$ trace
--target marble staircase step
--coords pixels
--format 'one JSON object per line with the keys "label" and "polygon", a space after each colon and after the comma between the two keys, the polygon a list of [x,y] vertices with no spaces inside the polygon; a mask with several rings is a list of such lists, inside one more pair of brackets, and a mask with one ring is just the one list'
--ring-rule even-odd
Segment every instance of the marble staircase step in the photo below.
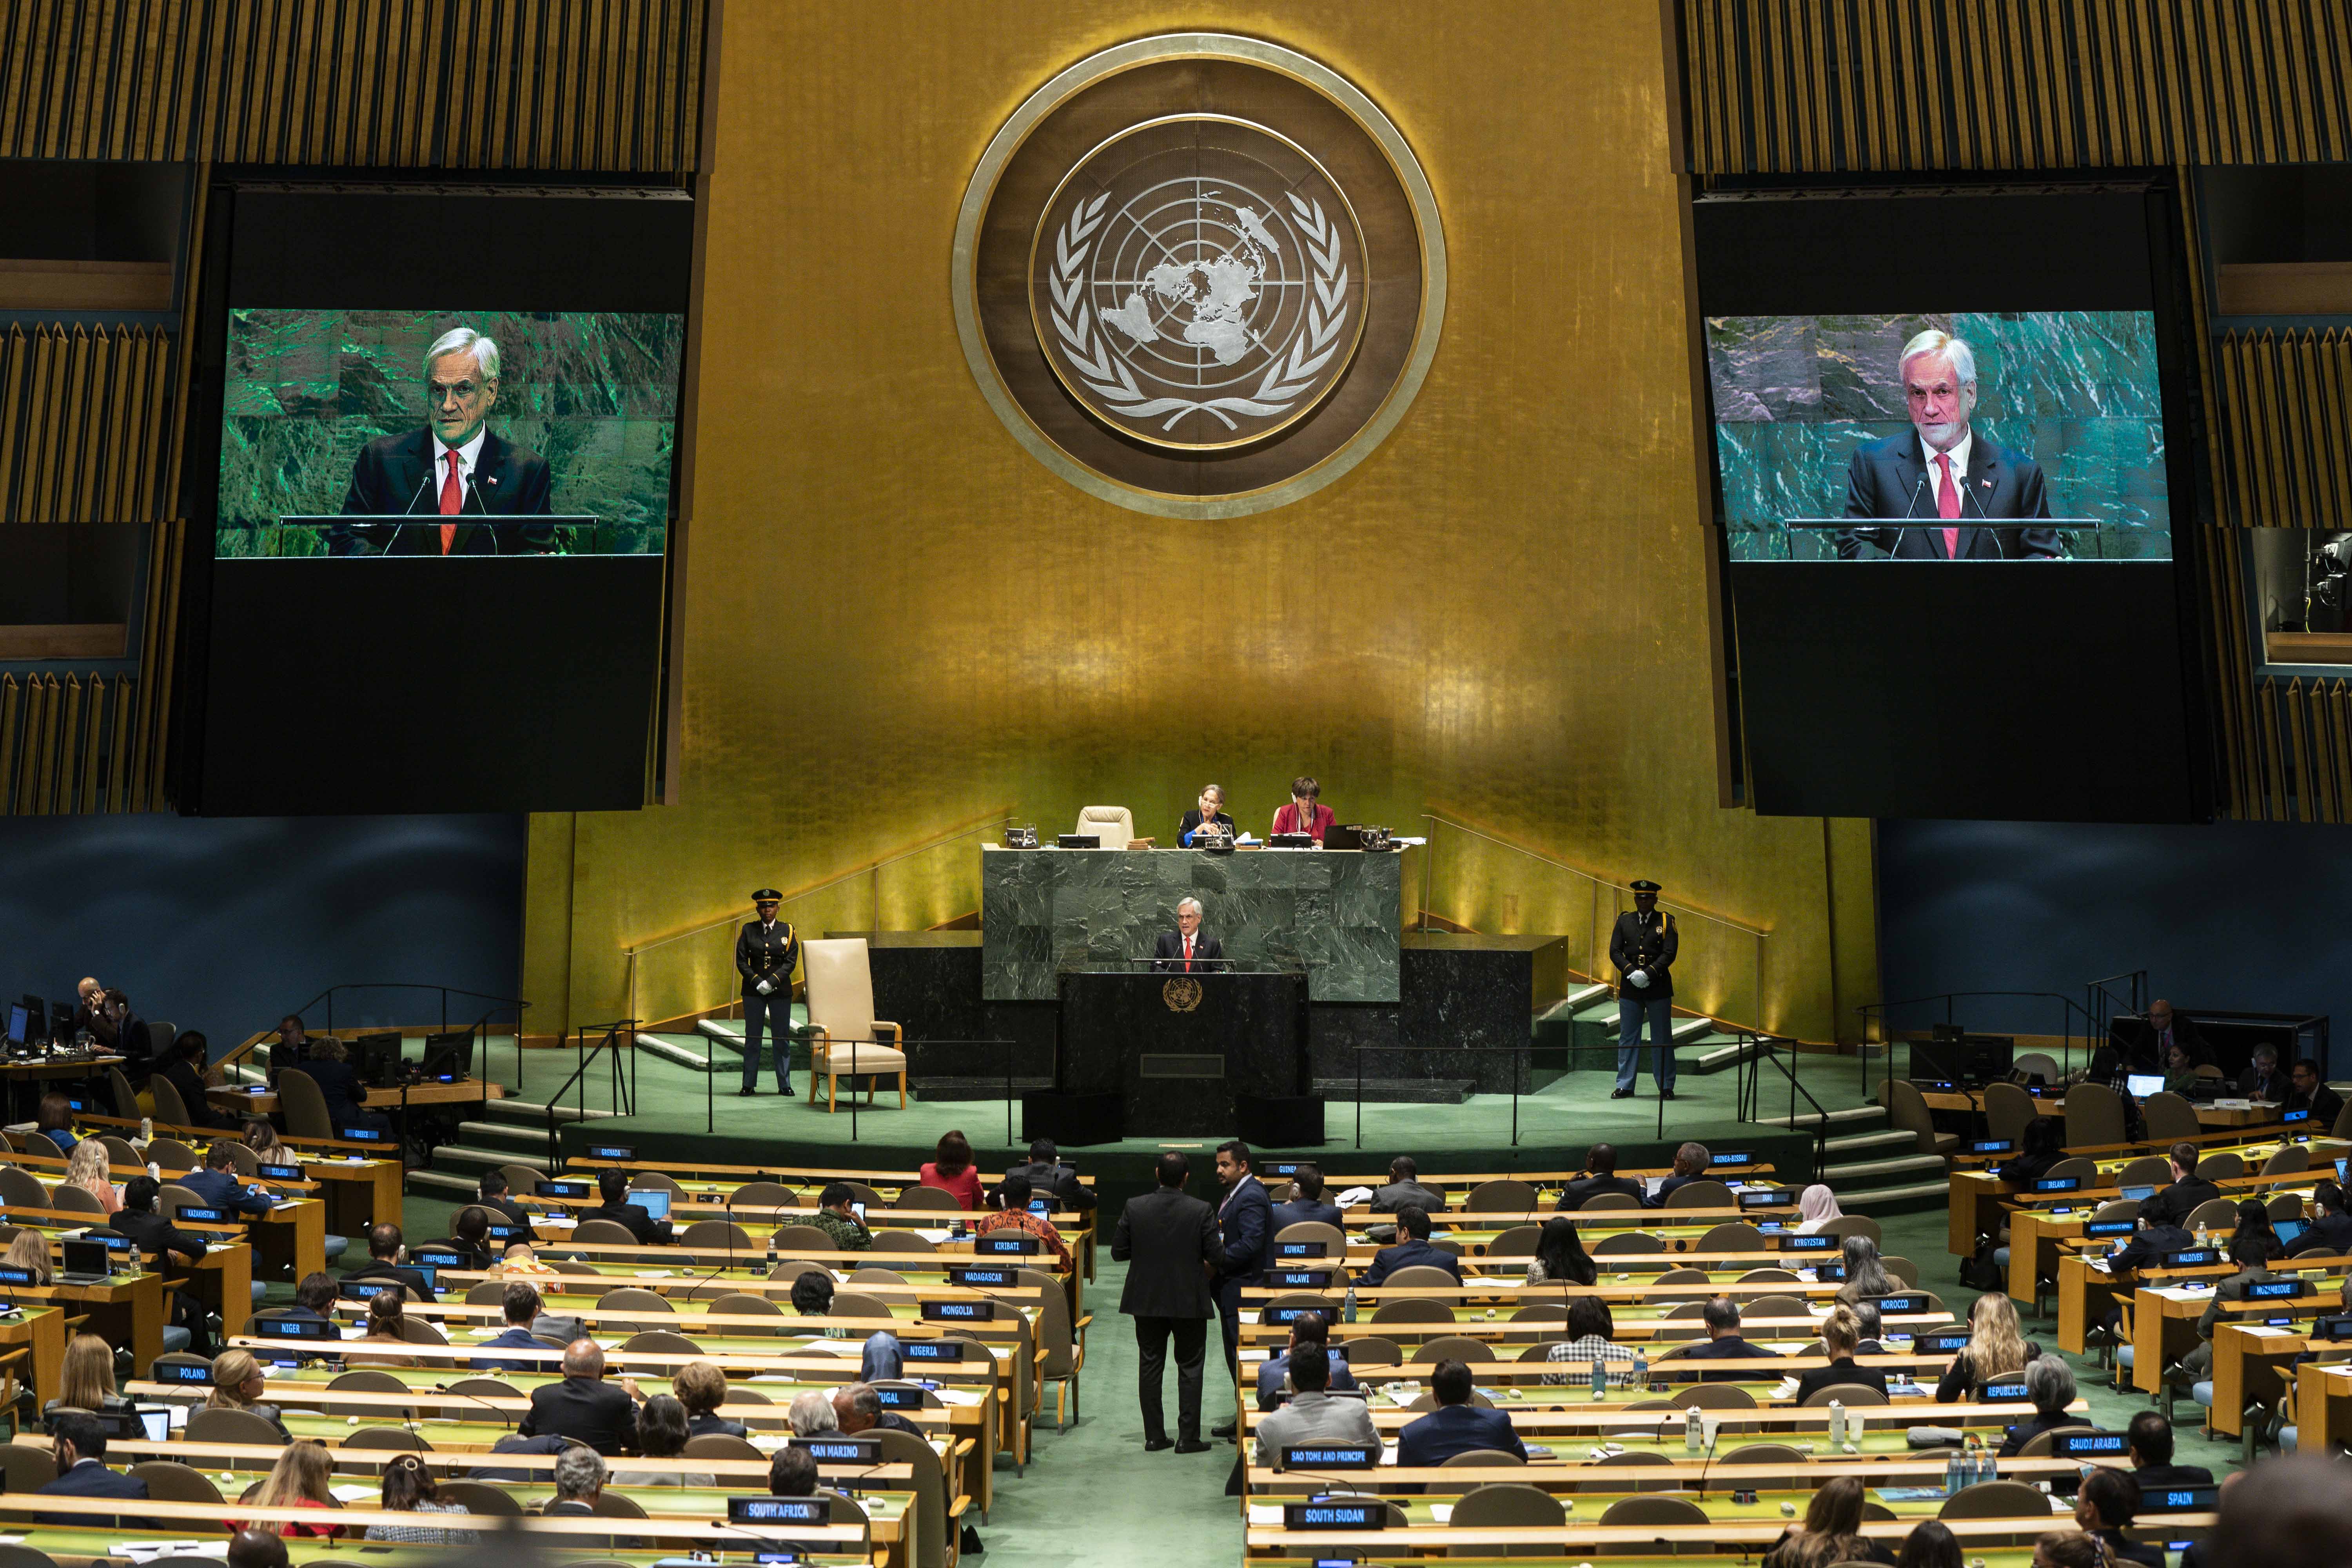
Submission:
{"label": "marble staircase step", "polygon": [[[1464,1103],[1474,1090],[1473,1081],[1427,1079],[1379,1079],[1367,1077],[1360,1081],[1360,1100],[1364,1103],[1415,1103],[1453,1105]],[[1314,1081],[1313,1093],[1329,1101],[1358,1101],[1360,1093],[1359,1080],[1351,1077],[1344,1079],[1319,1079]]]}
{"label": "marble staircase step", "polygon": [[[988,1100],[1001,1101],[1006,1098],[1006,1080],[1002,1078],[934,1077],[910,1082],[911,1098],[919,1102]],[[1013,1095],[1052,1089],[1052,1079],[1016,1075],[1012,1080]]]}

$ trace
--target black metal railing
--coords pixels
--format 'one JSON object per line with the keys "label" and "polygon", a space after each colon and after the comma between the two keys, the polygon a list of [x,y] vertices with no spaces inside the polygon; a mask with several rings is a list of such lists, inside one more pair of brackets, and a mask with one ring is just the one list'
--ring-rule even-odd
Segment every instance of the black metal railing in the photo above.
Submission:
{"label": "black metal railing", "polygon": [[441,1032],[450,1033],[451,997],[465,998],[468,1005],[459,1010],[462,1017],[475,1002],[490,1005],[463,1027],[475,1035],[480,1048],[477,1053],[478,1076],[488,1077],[488,1043],[489,1024],[505,1014],[511,1018],[516,1056],[516,1084],[520,1086],[521,1076],[522,1014],[531,1004],[527,1000],[473,991],[467,988],[425,983],[343,983],[330,986],[289,1012],[302,1017],[324,1006],[323,1034],[334,1035],[337,1029],[334,1015],[337,995],[372,990],[424,991],[436,994]]}
{"label": "black metal railing", "polygon": [[1799,1097],[1811,1108],[1814,1117],[1812,1181],[1822,1181],[1827,1168],[1828,1112],[1809,1089],[1802,1085],[1790,1062],[1782,1059],[1784,1055],[1794,1057],[1794,1039],[1738,1028],[1733,1032],[1743,1050],[1736,1092],[1736,1119],[1742,1121],[1760,1121],[1764,1068],[1767,1062],[1780,1072],[1790,1087],[1787,1127],[1796,1132]]}
{"label": "black metal railing", "polygon": [[[563,1094],[579,1085],[575,1119],[583,1121],[590,1108],[584,1080],[590,1069],[600,1058],[607,1061],[610,1072],[610,1097],[607,1107],[618,1115],[634,1115],[636,1098],[635,1032],[639,1020],[632,1018],[580,1026],[575,1032],[578,1059],[572,1076],[551,1094],[546,1103],[549,1169],[557,1169],[561,1163],[559,1110]],[[603,1035],[591,1046],[589,1037],[600,1029]]]}

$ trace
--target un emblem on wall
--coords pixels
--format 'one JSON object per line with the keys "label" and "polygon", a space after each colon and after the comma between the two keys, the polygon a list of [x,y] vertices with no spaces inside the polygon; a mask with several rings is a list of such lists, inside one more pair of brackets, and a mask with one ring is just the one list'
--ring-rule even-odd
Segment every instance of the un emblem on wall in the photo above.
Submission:
{"label": "un emblem on wall", "polygon": [[1366,291],[1363,237],[1345,196],[1303,148],[1262,127],[1218,116],[1181,116],[1139,127],[1098,149],[1068,176],[1047,206],[1032,249],[1029,292],[1042,348],[1063,384],[1098,418],[1145,441],[1181,448],[1218,447],[1265,438],[1306,415],[1343,377],[1361,333]]}
{"label": "un emblem on wall", "polygon": [[1433,195],[1402,135],[1359,89],[1305,56],[1255,40],[1201,33],[1139,40],[1078,62],[1042,87],[999,132],[976,169],[958,226],[953,281],[958,328],[982,393],[1017,439],[1045,463],[1095,495],[1160,515],[1220,518],[1263,510],[1311,493],[1361,462],[1402,416],[1434,355],[1444,299],[1444,246]]}

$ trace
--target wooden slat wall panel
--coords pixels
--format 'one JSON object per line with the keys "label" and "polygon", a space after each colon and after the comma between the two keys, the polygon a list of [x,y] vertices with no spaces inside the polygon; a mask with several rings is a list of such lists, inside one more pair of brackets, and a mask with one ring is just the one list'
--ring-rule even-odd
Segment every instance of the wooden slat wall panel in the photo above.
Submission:
{"label": "wooden slat wall panel", "polygon": [[2220,429],[2234,521],[2244,526],[2346,527],[2352,519],[2352,331],[2267,328],[2253,332],[2225,331],[2213,349],[2224,409]]}
{"label": "wooden slat wall panel", "polygon": [[161,328],[12,323],[0,337],[0,522],[144,521],[155,517],[163,499],[160,482],[170,443],[163,390],[173,347],[173,335]]}
{"label": "wooden slat wall panel", "polygon": [[632,173],[680,178],[692,172],[700,91],[704,0],[19,0],[0,13],[0,156]]}
{"label": "wooden slat wall panel", "polygon": [[1692,171],[1704,175],[1984,168],[2022,169],[2329,161],[2352,157],[2352,0],[1683,0]]}
{"label": "wooden slat wall panel", "polygon": [[29,815],[132,810],[131,760],[127,751],[142,683],[131,677],[68,671],[0,676],[0,814]]}

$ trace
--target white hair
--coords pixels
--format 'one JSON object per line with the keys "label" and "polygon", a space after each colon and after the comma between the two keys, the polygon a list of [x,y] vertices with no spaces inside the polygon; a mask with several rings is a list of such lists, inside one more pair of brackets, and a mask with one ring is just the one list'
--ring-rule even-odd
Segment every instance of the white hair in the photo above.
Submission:
{"label": "white hair", "polygon": [[1204,912],[1203,907],[1199,900],[1189,896],[1181,900],[1177,906],[1177,910],[1180,914],[1188,905],[1197,913]]}
{"label": "white hair", "polygon": [[806,1436],[815,1433],[838,1430],[838,1419],[829,1393],[811,1390],[795,1396],[788,1407],[787,1416],[788,1423],[795,1436]]}
{"label": "white hair", "polygon": [[1938,330],[1930,329],[1916,334],[1902,350],[1897,362],[1898,378],[1906,376],[1910,360],[1923,354],[1939,352],[1948,357],[1957,380],[1960,384],[1973,384],[1978,378],[1972,349],[1965,340]]}
{"label": "white hair", "polygon": [[450,354],[472,353],[486,382],[499,380],[500,359],[499,348],[495,342],[469,328],[458,327],[446,332],[432,343],[424,356],[424,370],[429,379],[435,361]]}

